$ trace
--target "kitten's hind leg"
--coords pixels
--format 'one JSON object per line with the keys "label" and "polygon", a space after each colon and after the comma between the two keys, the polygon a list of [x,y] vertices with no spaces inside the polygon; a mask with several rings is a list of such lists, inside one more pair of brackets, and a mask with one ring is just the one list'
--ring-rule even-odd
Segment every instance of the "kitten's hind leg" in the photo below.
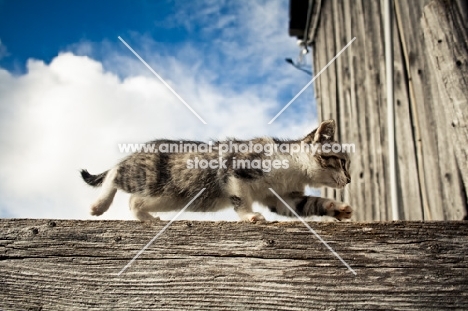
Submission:
{"label": "kitten's hind leg", "polygon": [[149,198],[142,197],[134,195],[133,194],[130,198],[130,209],[136,218],[141,221],[155,221],[161,219],[158,217],[153,217],[148,211],[155,209],[154,202],[150,202],[155,200],[153,200]]}
{"label": "kitten's hind leg", "polygon": [[249,191],[248,187],[244,186],[246,181],[239,177],[231,177],[228,182],[226,194],[234,208],[234,209],[239,216],[242,221],[253,222],[261,221],[265,221],[265,218],[259,213],[253,212],[252,207],[253,201]]}
{"label": "kitten's hind leg", "polygon": [[117,190],[114,183],[114,180],[117,174],[117,166],[108,172],[102,184],[101,192],[98,198],[95,202],[91,207],[91,212],[90,210],[91,215],[97,216],[101,215],[108,210],[112,202]]}

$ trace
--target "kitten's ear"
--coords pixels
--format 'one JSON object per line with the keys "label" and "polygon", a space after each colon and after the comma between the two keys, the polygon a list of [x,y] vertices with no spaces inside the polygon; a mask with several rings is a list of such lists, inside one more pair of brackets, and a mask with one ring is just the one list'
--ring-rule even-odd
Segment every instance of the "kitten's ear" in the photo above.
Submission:
{"label": "kitten's ear", "polygon": [[305,143],[322,143],[327,142],[334,141],[334,137],[336,126],[335,121],[333,120],[326,120],[328,121],[323,121],[319,126],[319,127],[306,136],[305,140],[304,138]]}

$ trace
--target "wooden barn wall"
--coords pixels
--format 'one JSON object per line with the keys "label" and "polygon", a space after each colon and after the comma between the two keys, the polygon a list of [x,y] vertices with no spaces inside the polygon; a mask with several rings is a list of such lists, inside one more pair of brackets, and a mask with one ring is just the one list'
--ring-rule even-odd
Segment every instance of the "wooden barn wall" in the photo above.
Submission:
{"label": "wooden barn wall", "polygon": [[[326,188],[322,191],[324,196],[347,201],[356,209],[356,220],[391,220],[389,172],[388,167],[387,115],[383,0],[346,1],[342,0],[317,0],[315,4],[313,20],[317,20],[317,28],[311,31],[314,71],[318,72],[355,36],[355,42],[314,82],[319,120],[337,119],[338,128],[337,139],[344,143],[356,143],[356,153],[352,156],[351,169],[352,182],[344,191]],[[461,153],[456,148],[465,148],[462,156],[467,154],[466,147],[453,145],[453,129],[450,106],[441,94],[440,85],[441,78],[432,64],[433,55],[426,45],[421,22],[425,7],[430,1],[412,1],[394,0],[393,36],[395,99],[395,130],[397,153],[397,174],[400,220],[453,220],[462,219],[466,213],[466,187],[463,183],[463,176],[468,176],[464,164],[457,163],[456,155]],[[451,7],[455,11],[459,8],[454,1]],[[465,122],[459,131],[467,130]]]}

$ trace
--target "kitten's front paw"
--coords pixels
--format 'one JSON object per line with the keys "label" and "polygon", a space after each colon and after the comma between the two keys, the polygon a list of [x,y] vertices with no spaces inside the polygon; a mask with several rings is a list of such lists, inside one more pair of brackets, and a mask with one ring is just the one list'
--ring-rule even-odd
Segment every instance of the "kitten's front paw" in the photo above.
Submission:
{"label": "kitten's front paw", "polygon": [[262,214],[258,213],[249,213],[244,215],[243,214],[242,220],[254,223],[260,221],[266,221],[266,220]]}
{"label": "kitten's front paw", "polygon": [[349,219],[353,216],[352,215],[353,210],[350,205],[342,202],[334,201],[330,201],[324,204],[327,212],[327,215],[330,216],[334,217],[339,220]]}

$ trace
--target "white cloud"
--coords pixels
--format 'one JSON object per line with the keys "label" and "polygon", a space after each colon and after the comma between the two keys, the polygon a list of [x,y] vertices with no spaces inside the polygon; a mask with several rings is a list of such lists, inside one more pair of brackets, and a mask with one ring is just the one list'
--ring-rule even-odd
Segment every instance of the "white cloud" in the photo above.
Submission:
{"label": "white cloud", "polygon": [[[204,125],[122,45],[108,43],[94,44],[85,42],[72,46],[73,52],[61,53],[48,65],[39,60],[28,60],[26,74],[16,77],[0,68],[0,142],[2,146],[0,157],[0,214],[13,217],[64,218],[90,219],[88,208],[99,192],[85,185],[79,176],[79,169],[86,168],[93,173],[99,173],[109,168],[125,155],[118,153],[118,143],[143,142],[158,138],[180,138],[204,140],[234,136],[244,138],[265,135],[288,137],[302,136],[315,125],[312,115],[307,119],[291,113],[270,125],[266,124],[286,102],[279,102],[279,92],[293,85],[299,90],[304,84],[298,85],[296,72],[288,75],[273,66],[278,60],[275,50],[282,57],[296,51],[294,46],[288,46],[287,27],[277,22],[287,17],[287,11],[279,11],[277,3],[268,1],[263,8],[245,1],[246,8],[237,8],[243,17],[239,36],[246,36],[245,45],[227,40],[217,42],[224,51],[206,51],[189,42],[172,55],[168,55],[161,45],[147,38],[136,35],[128,40],[138,43],[134,47],[209,124]],[[102,219],[131,219],[126,195],[120,193],[109,211],[103,215]],[[92,58],[75,54],[92,54],[97,48],[105,51],[102,63]],[[264,75],[265,84],[241,84],[251,76]],[[219,21],[218,28],[233,23],[233,17],[228,16]],[[234,211],[220,216],[232,219]],[[209,58],[218,56],[220,61],[211,62]],[[210,219],[211,215],[201,215],[196,217]],[[253,29],[254,24],[267,30]],[[217,9],[213,7],[210,12],[216,15]],[[261,70],[251,66],[258,63]],[[258,39],[260,33],[265,36]]]}

